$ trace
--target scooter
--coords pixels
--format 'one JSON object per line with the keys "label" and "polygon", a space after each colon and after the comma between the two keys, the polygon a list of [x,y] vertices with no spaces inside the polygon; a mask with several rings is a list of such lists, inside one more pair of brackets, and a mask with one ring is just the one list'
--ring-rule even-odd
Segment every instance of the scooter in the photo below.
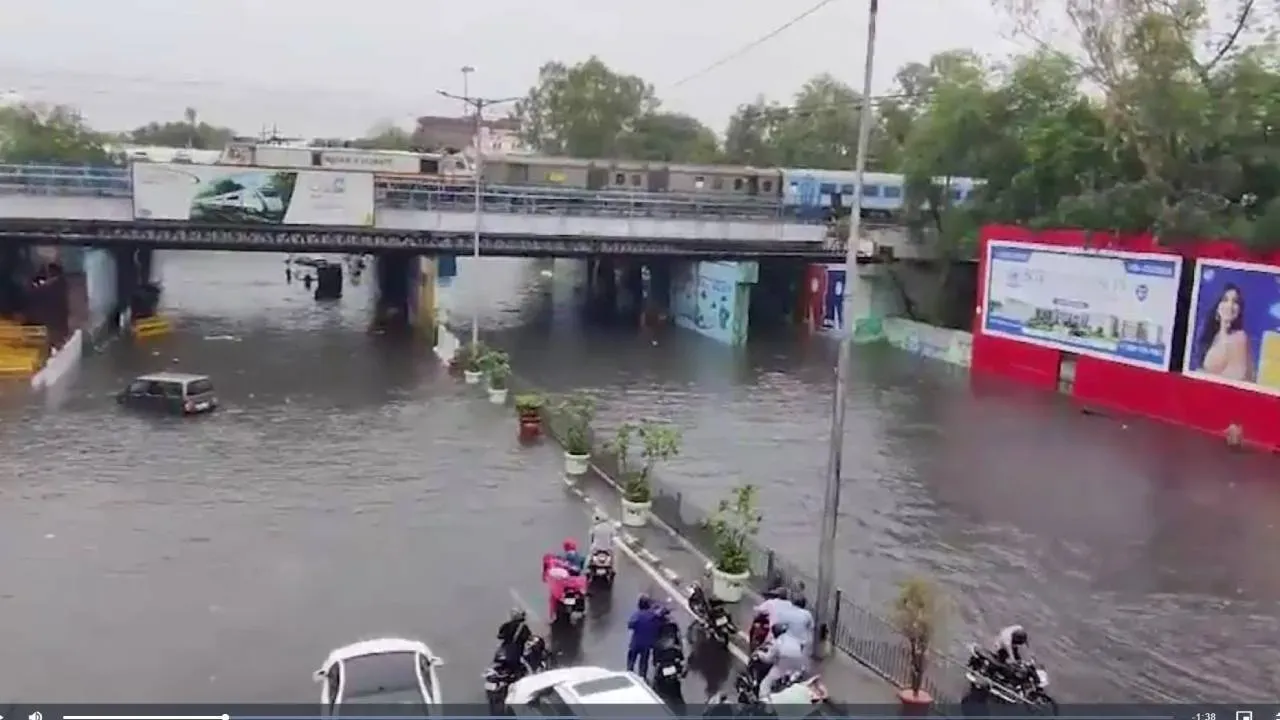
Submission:
{"label": "scooter", "polygon": [[608,590],[612,588],[616,576],[613,553],[608,550],[600,549],[594,551],[589,558],[586,571],[589,587],[595,589]]}
{"label": "scooter", "polygon": [[558,602],[555,615],[555,623],[561,625],[578,626],[584,621],[586,612],[585,597],[577,588],[567,588]]}

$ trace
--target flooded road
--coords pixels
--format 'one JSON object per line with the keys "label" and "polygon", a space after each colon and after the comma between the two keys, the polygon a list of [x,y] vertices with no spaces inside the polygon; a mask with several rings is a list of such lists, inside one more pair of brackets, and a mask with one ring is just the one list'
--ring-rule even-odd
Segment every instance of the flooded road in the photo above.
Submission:
{"label": "flooded road", "polygon": [[[511,416],[443,374],[422,347],[365,332],[369,298],[357,287],[336,305],[317,305],[300,285],[285,286],[280,256],[174,253],[165,258],[166,302],[179,325],[175,335],[139,349],[117,343],[89,361],[51,407],[10,388],[0,394],[0,449],[10,470],[0,482],[0,566],[13,581],[0,597],[0,691],[39,701],[309,701],[316,695],[308,674],[330,648],[381,633],[421,636],[448,659],[443,678],[451,699],[469,699],[491,650],[488,638],[517,595],[538,603],[537,561],[511,549],[549,547],[586,522],[581,506],[564,498],[557,452],[518,449]],[[965,642],[1014,621],[1026,624],[1064,699],[1267,700],[1280,696],[1273,645],[1280,588],[1280,490],[1274,458],[1225,454],[1215,442],[1161,428],[1081,415],[1051,399],[990,383],[975,384],[935,363],[875,348],[858,352],[849,422],[839,568],[842,587],[869,607],[886,608],[894,581],[918,573],[939,579],[954,610],[948,633]],[[576,264],[485,260],[483,292],[472,294],[461,279],[449,292],[459,315],[478,304],[485,326],[501,333],[518,371],[554,388],[588,387],[603,399],[602,426],[626,416],[665,416],[684,428],[686,455],[660,474],[707,507],[738,481],[757,482],[764,495],[765,539],[803,566],[815,555],[834,348],[821,339],[762,338],[740,353],[683,332],[586,331],[576,310]],[[119,412],[110,397],[130,376],[159,368],[211,373],[227,406],[215,416],[182,423]],[[622,632],[604,620],[583,647],[591,660],[616,665]]]}
{"label": "flooded road", "polygon": [[[938,579],[953,610],[946,628],[955,646],[986,639],[1007,623],[1027,625],[1036,654],[1052,669],[1060,699],[1260,701],[1280,697],[1280,655],[1271,640],[1280,629],[1280,520],[1280,464],[1272,457],[1226,452],[1219,442],[1161,426],[1083,415],[1065,403],[998,382],[976,382],[939,363],[883,348],[856,351],[844,462],[839,583],[858,603],[887,615],[897,581],[916,574]],[[574,263],[557,263],[551,279],[526,266],[510,270],[511,284],[524,283],[528,300],[516,307],[482,303],[484,321],[512,354],[517,371],[550,388],[587,388],[602,399],[602,428],[628,417],[662,416],[683,429],[685,455],[662,469],[662,479],[711,509],[731,486],[744,481],[760,485],[766,519],[762,538],[802,567],[816,568],[817,539],[813,519],[820,513],[835,355],[834,343],[787,334],[756,338],[744,351],[733,351],[684,331],[582,330],[571,301],[582,291]],[[465,285],[465,265],[455,292],[458,316],[466,318],[476,297]]]}
{"label": "flooded road", "polygon": [[[589,526],[584,507],[563,492],[559,451],[517,447],[513,416],[442,372],[434,358],[406,343],[367,334],[368,295],[356,288],[336,305],[317,305],[300,285],[285,286],[278,256],[203,254],[173,255],[165,270],[176,334],[136,349],[119,343],[85,364],[58,408],[27,401],[10,386],[0,410],[0,448],[7,470],[0,486],[0,567],[10,580],[0,598],[0,693],[34,702],[312,702],[317,695],[309,674],[335,646],[381,634],[420,637],[447,660],[441,678],[447,698],[457,702],[482,698],[480,677],[493,652],[493,632],[519,598],[543,612],[540,554]],[[212,374],[225,407],[209,417],[183,421],[123,413],[110,395],[136,374],[165,368]],[[587,659],[617,666],[625,654],[625,607],[647,583],[639,571],[623,571],[617,596],[623,606],[592,621],[581,648]]]}

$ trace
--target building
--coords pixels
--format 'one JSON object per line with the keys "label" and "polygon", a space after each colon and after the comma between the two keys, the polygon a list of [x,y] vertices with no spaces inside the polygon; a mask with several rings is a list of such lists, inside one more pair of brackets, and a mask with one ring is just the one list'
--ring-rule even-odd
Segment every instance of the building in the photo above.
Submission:
{"label": "building", "polygon": [[[423,116],[419,118],[413,136],[414,147],[432,149],[449,149],[468,152],[473,145],[474,117]],[[484,153],[517,153],[526,151],[519,137],[519,125],[517,121],[507,118],[481,121],[480,145]]]}

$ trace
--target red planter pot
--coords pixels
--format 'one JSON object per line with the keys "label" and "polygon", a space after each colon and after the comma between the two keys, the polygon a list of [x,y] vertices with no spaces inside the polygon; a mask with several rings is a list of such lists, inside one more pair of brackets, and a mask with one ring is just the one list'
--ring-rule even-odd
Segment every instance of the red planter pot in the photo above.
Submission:
{"label": "red planter pot", "polygon": [[541,435],[541,418],[539,413],[535,411],[533,412],[521,413],[519,416],[519,437],[523,440],[529,440],[537,438]]}

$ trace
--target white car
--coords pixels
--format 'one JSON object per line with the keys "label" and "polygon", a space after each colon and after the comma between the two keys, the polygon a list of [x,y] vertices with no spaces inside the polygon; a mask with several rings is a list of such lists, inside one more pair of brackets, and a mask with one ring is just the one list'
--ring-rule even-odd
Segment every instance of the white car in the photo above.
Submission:
{"label": "white car", "polygon": [[638,675],[591,666],[582,666],[550,670],[523,678],[509,688],[506,705],[518,716],[581,716],[588,715],[580,709],[588,705],[652,705],[652,710],[645,712],[646,717],[671,717],[672,713],[658,695]]}
{"label": "white car", "polygon": [[438,714],[442,702],[436,669],[444,663],[426,644],[419,641],[397,638],[384,638],[358,642],[332,651],[314,675],[315,681],[322,685],[321,707],[323,716],[343,715],[342,706],[352,704],[375,705],[421,705],[424,714]]}

